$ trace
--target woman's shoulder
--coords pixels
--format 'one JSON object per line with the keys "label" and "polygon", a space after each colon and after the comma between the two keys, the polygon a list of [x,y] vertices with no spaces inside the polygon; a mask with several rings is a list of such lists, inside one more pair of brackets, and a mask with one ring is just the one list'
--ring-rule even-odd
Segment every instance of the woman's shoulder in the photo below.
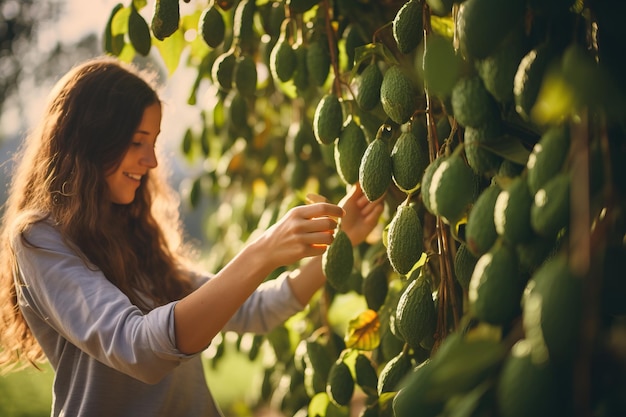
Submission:
{"label": "woman's shoulder", "polygon": [[35,216],[31,214],[30,218],[17,223],[22,225],[12,235],[13,245],[26,245],[36,247],[46,247],[63,245],[63,241],[61,233],[55,222],[48,216]]}

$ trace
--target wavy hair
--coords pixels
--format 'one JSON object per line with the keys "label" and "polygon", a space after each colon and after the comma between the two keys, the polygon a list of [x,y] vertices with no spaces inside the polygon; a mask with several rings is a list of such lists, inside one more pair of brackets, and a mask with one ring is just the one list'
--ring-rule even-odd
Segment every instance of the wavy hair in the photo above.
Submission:
{"label": "wavy hair", "polygon": [[10,368],[17,364],[35,363],[46,359],[17,307],[17,295],[13,274],[18,265],[9,243],[34,223],[48,219],[52,220],[68,244],[75,248],[88,266],[97,268],[135,304],[144,311],[180,298],[192,291],[186,262],[190,249],[184,246],[178,212],[178,197],[168,185],[162,169],[152,169],[142,180],[133,202],[127,205],[111,204],[104,175],[119,166],[147,107],[160,101],[154,76],[110,57],[100,57],[78,65],[67,73],[54,87],[39,126],[28,136],[15,157],[16,168],[13,175],[2,221],[0,239],[0,366]]}

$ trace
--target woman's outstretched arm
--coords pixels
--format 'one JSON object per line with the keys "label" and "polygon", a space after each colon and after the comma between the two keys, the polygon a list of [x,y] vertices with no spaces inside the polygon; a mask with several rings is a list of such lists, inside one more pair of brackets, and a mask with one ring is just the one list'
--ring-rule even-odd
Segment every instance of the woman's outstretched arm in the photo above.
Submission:
{"label": "woman's outstretched arm", "polygon": [[337,205],[325,203],[294,207],[278,222],[249,244],[211,279],[195,291],[177,303],[174,310],[176,342],[177,348],[184,353],[196,353],[206,348],[213,338],[224,326],[246,300],[272,271],[281,266],[292,264],[304,258],[320,256],[332,241],[337,222],[333,219],[344,217],[344,210]]}

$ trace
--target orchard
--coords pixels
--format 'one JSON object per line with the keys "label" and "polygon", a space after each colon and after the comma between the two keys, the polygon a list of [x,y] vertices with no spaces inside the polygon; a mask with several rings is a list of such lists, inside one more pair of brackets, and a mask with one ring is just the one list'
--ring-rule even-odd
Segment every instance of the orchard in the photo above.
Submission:
{"label": "orchard", "polygon": [[[203,168],[184,197],[195,207],[208,198],[220,203],[207,220],[205,234],[216,242],[208,256],[212,268],[220,268],[256,230],[266,229],[283,213],[315,192],[336,203],[350,187],[361,186],[369,200],[385,199],[385,210],[379,225],[363,244],[353,248],[340,227],[322,259],[328,282],[303,313],[267,335],[254,335],[250,343],[237,344],[254,360],[259,354],[269,356],[258,401],[291,416],[502,416],[626,416],[626,85],[624,52],[626,4],[618,0],[210,0],[157,0],[151,11],[146,0],[131,0],[114,8],[104,32],[106,52],[128,61],[156,52],[170,75],[183,66],[196,74],[186,101],[201,115],[180,140],[186,157],[203,160]],[[354,297],[360,300],[361,310],[341,305]],[[349,318],[343,326],[337,324],[337,310]],[[219,362],[223,350],[218,346],[210,360]]]}

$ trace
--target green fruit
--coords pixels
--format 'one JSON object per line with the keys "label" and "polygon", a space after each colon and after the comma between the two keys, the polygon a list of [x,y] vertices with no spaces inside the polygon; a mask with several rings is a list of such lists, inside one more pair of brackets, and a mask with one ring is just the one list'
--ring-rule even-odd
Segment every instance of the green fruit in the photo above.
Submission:
{"label": "green fruit", "polygon": [[401,53],[406,54],[414,50],[421,41],[423,36],[423,22],[422,13],[423,7],[420,1],[416,0],[408,0],[398,11],[392,22],[392,31],[394,38]]}
{"label": "green fruit", "polygon": [[233,38],[237,40],[240,48],[246,51],[253,47],[254,33],[254,16],[256,8],[255,1],[253,0],[240,0],[236,7],[233,18]]}
{"label": "green fruit", "polygon": [[401,124],[407,122],[417,109],[417,92],[410,79],[399,66],[392,66],[384,73],[380,91],[380,98],[384,112],[396,123]]}
{"label": "green fruit", "polygon": [[179,0],[156,0],[155,5],[155,11],[151,23],[152,32],[157,39],[161,41],[170,36],[178,29],[180,17]]}
{"label": "green fruit", "polygon": [[389,225],[388,234],[387,254],[392,267],[400,274],[405,275],[412,269],[415,264],[421,257],[424,250],[422,225],[416,210],[412,205],[404,204],[398,207],[396,212]]}
{"label": "green fruit", "polygon": [[328,349],[322,342],[317,339],[306,341],[306,350],[303,358],[306,365],[317,374],[318,374],[321,380],[325,382],[328,378],[329,373],[333,363],[333,359]]}
{"label": "green fruit", "polygon": [[257,73],[256,64],[253,58],[244,55],[237,58],[233,75],[235,88],[245,97],[250,97],[255,96],[257,80]]}
{"label": "green fruit", "polygon": [[151,47],[151,39],[150,30],[147,23],[137,10],[133,5],[129,16],[128,25],[128,34],[130,42],[134,49],[141,55],[146,56],[149,54]]}
{"label": "green fruit", "polygon": [[543,81],[544,75],[555,56],[554,48],[548,43],[544,43],[528,52],[522,59],[515,74],[513,88],[516,110],[519,115],[528,120],[540,90]]}
{"label": "green fruit", "polygon": [[446,337],[430,360],[434,371],[430,386],[428,388],[428,397],[433,401],[445,401],[456,395],[467,393],[491,377],[497,372],[506,353],[506,346],[498,340],[491,338],[468,336],[458,332],[453,332]]}
{"label": "green fruit", "polygon": [[342,406],[347,405],[350,401],[354,392],[354,381],[350,370],[346,363],[340,359],[334,363],[330,369],[328,379],[326,385],[326,392],[332,402],[338,406]]}
{"label": "green fruit", "polygon": [[535,194],[533,203],[531,207],[530,216],[531,225],[534,231],[539,235],[550,238],[556,237],[560,231],[569,225],[570,215],[570,196],[571,178],[568,173],[563,173],[556,176],[550,180]]}
{"label": "green fruit", "polygon": [[452,128],[448,116],[444,116],[437,120],[436,126],[436,130],[438,141],[442,142],[449,138]]}
{"label": "green fruit", "polygon": [[347,66],[349,70],[353,69],[355,62],[356,49],[368,43],[366,41],[362,34],[359,26],[349,23],[346,29],[343,33],[343,38],[345,42],[344,47],[345,52],[347,57]]}
{"label": "green fruit", "polygon": [[103,38],[104,40],[104,51],[111,54],[118,56],[120,53],[124,45],[124,34],[113,35],[112,28],[113,20],[118,12],[124,8],[123,3],[117,3],[112,10],[110,14],[106,24]]}
{"label": "green fruit", "polygon": [[431,360],[426,360],[406,376],[399,390],[393,399],[393,412],[395,417],[413,417],[417,416],[424,417],[435,417],[439,415],[445,403],[431,398],[429,390],[435,376],[436,370]]}
{"label": "green fruit", "polygon": [[229,122],[234,128],[239,129],[244,126],[248,126],[248,107],[245,99],[242,94],[237,91],[233,90],[227,97],[227,103],[225,104],[228,109],[229,117]]}
{"label": "green fruit", "polygon": [[396,185],[403,191],[408,192],[416,189],[422,178],[425,169],[429,163],[429,155],[428,144],[425,138],[417,137],[413,131],[406,131],[401,133],[393,147],[391,152],[392,172],[392,177]]}
{"label": "green fruit", "polygon": [[287,40],[283,38],[279,38],[279,39],[272,49],[270,56],[270,70],[274,78],[280,81],[285,82],[290,81],[296,68],[297,62],[296,54],[294,50]]}
{"label": "green fruit", "polygon": [[320,0],[289,0],[288,2],[291,12],[298,14],[304,13],[312,8],[320,2]]}
{"label": "green fruit", "polygon": [[480,257],[471,276],[468,293],[469,309],[476,319],[495,325],[503,325],[509,323],[520,311],[520,304],[523,288],[519,275],[518,259],[514,247],[502,241],[498,241],[488,252]]}
{"label": "green fruit", "polygon": [[470,167],[467,165],[459,152],[457,150],[449,156],[444,158],[433,174],[427,192],[429,196],[428,198],[432,214],[439,216],[449,224],[453,224],[463,217],[474,198],[474,175]]}
{"label": "green fruit", "polygon": [[528,242],[521,243],[516,245],[516,249],[521,268],[522,267],[525,272],[534,272],[558,247],[558,242],[552,238],[547,238],[540,236],[536,236]]}
{"label": "green fruit", "polygon": [[234,77],[233,78],[234,70],[236,65],[237,59],[233,50],[229,50],[219,55],[214,62],[212,68],[212,75],[213,81],[217,83],[223,91],[230,91],[232,88]]}
{"label": "green fruit", "polygon": [[475,74],[474,76],[462,78],[456,83],[452,90],[451,97],[451,103],[454,116],[461,125],[478,128],[488,123],[498,119],[497,107],[493,98],[486,89],[481,78]]}
{"label": "green fruit", "polygon": [[507,1],[495,0],[467,0],[460,5],[456,21],[456,30],[461,50],[465,56],[475,59],[481,59],[490,55],[517,24],[521,22],[524,17],[525,9],[525,0],[511,0]]}
{"label": "green fruit", "polygon": [[354,259],[352,243],[346,233],[342,229],[337,229],[334,239],[322,256],[322,267],[328,283],[337,290],[342,291],[348,285],[350,276],[354,265]]}
{"label": "green fruit", "polygon": [[533,349],[541,349],[547,352],[551,360],[556,364],[574,359],[577,349],[582,316],[583,280],[571,270],[567,253],[560,253],[545,262],[535,272],[527,284],[523,300],[523,323],[526,336],[533,345]]}
{"label": "green fruit", "polygon": [[299,189],[303,187],[308,179],[310,174],[310,168],[308,163],[299,158],[295,158],[287,163],[285,170],[286,175],[289,179],[289,183],[292,189]]}
{"label": "green fruit", "polygon": [[369,144],[362,158],[359,168],[359,181],[365,195],[369,201],[374,201],[381,197],[387,190],[392,180],[392,166],[389,148],[386,141],[381,137],[387,132],[388,126],[384,125],[380,128],[376,139]]}
{"label": "green fruit", "polygon": [[423,56],[424,82],[428,92],[443,97],[449,96],[454,86],[458,80],[460,72],[460,60],[455,51],[451,41],[437,34],[433,33],[428,39]]}
{"label": "green fruit", "polygon": [[488,123],[480,127],[474,128],[469,126],[464,129],[464,149],[468,164],[476,174],[480,175],[493,176],[498,170],[503,160],[503,158],[493,152],[489,149],[489,145],[497,141],[500,137],[501,131],[499,123]]}
{"label": "green fruit", "polygon": [[372,110],[380,103],[380,90],[382,83],[383,75],[375,61],[367,66],[359,76],[357,80],[358,86],[356,96],[356,101],[360,108],[366,111]]}
{"label": "green fruit", "polygon": [[496,230],[494,222],[494,209],[497,198],[501,191],[500,187],[494,183],[485,189],[477,199],[469,213],[465,231],[465,235],[467,246],[471,253],[476,256],[480,256],[487,252],[495,242],[498,236]]}
{"label": "green fruit", "polygon": [[332,144],[341,132],[344,120],[341,104],[338,97],[334,93],[329,93],[324,96],[317,105],[314,116],[314,125],[313,123],[315,137],[320,144]]}
{"label": "green fruit", "polygon": [[387,273],[388,267],[384,264],[378,264],[363,278],[361,292],[365,298],[368,308],[377,311],[383,306],[388,292],[388,282]]}
{"label": "green fruit", "polygon": [[498,196],[494,208],[494,222],[497,233],[509,242],[515,244],[525,242],[529,240],[533,237],[533,230],[530,223],[530,212],[533,200],[526,181],[523,177],[516,177],[511,182]]}
{"label": "green fruit", "polygon": [[309,367],[305,370],[303,383],[307,394],[310,398],[314,397],[317,393],[325,393],[326,387],[326,380],[322,378],[320,374]]}
{"label": "green fruit", "polygon": [[533,195],[561,170],[569,154],[570,142],[570,138],[569,129],[564,126],[557,126],[549,129],[543,133],[540,139],[533,148],[530,154],[526,165],[528,174],[527,180],[530,191]]}
{"label": "green fruit", "polygon": [[206,44],[212,48],[216,48],[223,43],[225,36],[225,24],[223,16],[214,3],[213,3],[203,11],[199,20],[199,31]]}
{"label": "green fruit", "polygon": [[520,63],[527,51],[524,42],[522,30],[516,29],[494,52],[485,58],[476,62],[477,70],[484,84],[487,91],[494,97],[496,101],[503,104],[511,102],[514,100],[513,88],[514,78]]}
{"label": "green fruit", "polygon": [[553,365],[550,361],[540,358],[533,352],[531,344],[528,340],[522,339],[513,346],[510,353],[504,361],[501,373],[496,385],[496,392],[498,415],[505,417],[525,417],[529,416],[546,417],[558,415],[563,406],[559,405],[556,372]]}
{"label": "green fruit", "polygon": [[437,319],[437,313],[432,295],[432,283],[430,277],[422,271],[415,280],[411,281],[402,294],[398,302],[396,310],[396,327],[402,337],[409,345],[415,349],[419,349],[421,344],[425,339],[430,338],[434,335],[436,329]]}
{"label": "green fruit", "polygon": [[359,167],[362,158],[368,145],[363,129],[351,118],[344,126],[337,141],[335,141],[335,164],[340,178],[347,184],[353,184],[357,182],[359,178]]}
{"label": "green fruit", "polygon": [[292,76],[292,80],[298,91],[303,91],[307,89],[310,85],[310,81],[308,65],[308,53],[309,47],[302,43],[301,43],[296,46],[294,50],[296,58],[296,65]]}
{"label": "green fruit", "polygon": [[284,5],[280,2],[272,1],[258,8],[261,19],[262,26],[265,33],[273,39],[277,39],[280,35],[282,24],[286,17]]}
{"label": "green fruit", "polygon": [[517,163],[507,159],[504,159],[500,165],[497,175],[503,178],[513,178],[518,176],[522,173],[524,169],[524,165]]}
{"label": "green fruit", "polygon": [[[379,350],[383,360],[388,360],[394,357],[399,354],[402,350],[405,344],[404,340],[394,334],[394,332],[389,328],[385,331],[383,331],[381,335],[380,348]],[[395,321],[395,312],[391,317]]]}
{"label": "green fruit", "polygon": [[441,164],[444,161],[445,157],[438,157],[431,162],[425,169],[422,177],[421,184],[421,195],[424,206],[429,212],[433,213],[432,206],[430,200],[430,195],[428,191],[432,182],[433,175],[437,169]]}
{"label": "green fruit", "polygon": [[462,243],[458,248],[455,255],[454,264],[454,268],[456,279],[464,290],[468,289],[472,274],[478,259],[475,255],[473,255],[466,244]]}
{"label": "green fruit", "polygon": [[309,74],[315,85],[320,86],[324,85],[330,71],[331,59],[328,43],[326,37],[321,37],[308,45],[306,62]]}
{"label": "green fruit", "polygon": [[408,375],[412,367],[411,361],[407,353],[403,351],[396,356],[388,361],[384,366],[380,372],[378,379],[377,391],[379,396],[386,392],[393,392],[397,390],[401,381]]}
{"label": "green fruit", "polygon": [[366,355],[359,353],[355,360],[355,376],[356,382],[366,394],[373,396],[377,394],[378,377],[375,368],[371,361]]}

